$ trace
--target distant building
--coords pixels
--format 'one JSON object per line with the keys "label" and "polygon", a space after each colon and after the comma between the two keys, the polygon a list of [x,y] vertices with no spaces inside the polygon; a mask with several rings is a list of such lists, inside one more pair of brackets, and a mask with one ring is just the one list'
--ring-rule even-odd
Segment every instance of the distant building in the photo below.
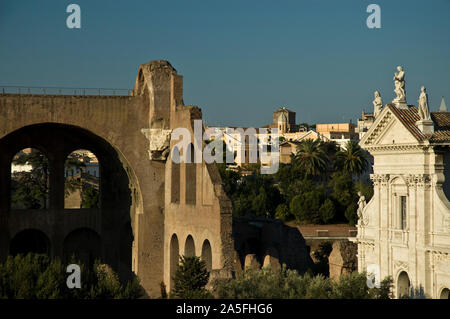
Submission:
{"label": "distant building", "polygon": [[357,128],[356,126],[355,131],[358,135],[359,139],[361,139],[368,130],[375,120],[375,117],[373,113],[367,113],[366,114],[364,110],[362,110],[362,115],[361,119],[358,119],[357,124]]}
{"label": "distant building", "polygon": [[100,172],[99,163],[97,158],[92,152],[85,150],[78,150],[73,153],[83,165],[82,167],[70,166],[65,167],[65,171],[64,176],[67,177],[72,177],[82,173],[90,175],[94,177],[100,177]]}
{"label": "distant building", "polygon": [[311,130],[307,132],[301,132],[297,133],[298,135],[296,139],[292,139],[286,140],[280,143],[279,147],[280,151],[280,163],[291,163],[291,154],[295,154],[297,152],[297,148],[303,140],[307,139],[316,140],[318,139],[324,141],[329,141],[329,139],[322,135],[314,131]]}
{"label": "distant building", "polygon": [[359,135],[355,131],[355,125],[351,121],[348,123],[343,123],[321,124],[316,124],[316,132],[321,135],[328,139],[337,143],[340,147],[344,147],[348,141],[359,141]]}
{"label": "distant building", "polygon": [[298,132],[300,127],[296,123],[296,113],[290,110],[285,107],[282,107],[273,113],[273,122],[267,126],[270,128],[277,128],[280,135],[288,133]]}

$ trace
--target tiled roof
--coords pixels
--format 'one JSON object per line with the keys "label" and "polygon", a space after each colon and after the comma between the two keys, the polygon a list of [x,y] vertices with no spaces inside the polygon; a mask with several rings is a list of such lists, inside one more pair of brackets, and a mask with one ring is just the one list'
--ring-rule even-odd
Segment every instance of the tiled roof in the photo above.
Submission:
{"label": "tiled roof", "polygon": [[423,134],[420,130],[416,125],[416,122],[420,120],[420,117],[418,113],[418,108],[414,106],[409,106],[408,109],[398,109],[395,105],[389,104],[387,106],[399,119],[404,125],[411,133],[415,137],[420,141],[424,140],[428,140],[432,143],[446,142],[450,142],[450,112],[431,112],[431,117],[434,123],[434,127],[435,131],[433,134]]}

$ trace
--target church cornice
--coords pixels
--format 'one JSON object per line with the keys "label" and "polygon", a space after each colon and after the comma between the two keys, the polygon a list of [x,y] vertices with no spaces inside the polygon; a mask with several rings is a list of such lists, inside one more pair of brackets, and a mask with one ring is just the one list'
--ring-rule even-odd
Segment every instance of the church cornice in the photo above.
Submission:
{"label": "church cornice", "polygon": [[366,146],[365,144],[364,148],[372,153],[376,153],[397,152],[407,152],[426,151],[429,149],[429,145],[415,144],[389,144],[387,145],[372,145]]}

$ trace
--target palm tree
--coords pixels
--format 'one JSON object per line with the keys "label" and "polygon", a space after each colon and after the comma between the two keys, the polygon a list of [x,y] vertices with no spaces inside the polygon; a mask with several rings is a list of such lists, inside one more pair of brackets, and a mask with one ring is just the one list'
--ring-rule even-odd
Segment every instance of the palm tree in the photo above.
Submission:
{"label": "palm tree", "polygon": [[320,175],[326,171],[328,159],[323,147],[321,147],[321,142],[318,138],[317,140],[306,139],[301,142],[297,147],[297,152],[294,159],[307,175],[314,176]]}
{"label": "palm tree", "polygon": [[366,170],[368,166],[368,161],[366,155],[357,142],[353,141],[349,141],[345,146],[345,148],[341,150],[337,153],[337,164],[338,168],[353,175],[353,174],[358,176],[362,174]]}

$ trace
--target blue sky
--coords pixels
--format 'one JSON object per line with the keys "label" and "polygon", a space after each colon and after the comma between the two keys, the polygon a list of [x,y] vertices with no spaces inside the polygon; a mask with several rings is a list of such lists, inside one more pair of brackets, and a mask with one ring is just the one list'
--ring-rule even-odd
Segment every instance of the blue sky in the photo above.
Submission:
{"label": "blue sky", "polygon": [[[166,59],[184,76],[184,102],[202,107],[204,120],[210,125],[224,125],[261,126],[271,121],[273,111],[280,106],[285,106],[297,112],[297,122],[322,123],[355,120],[360,116],[362,108],[372,109],[373,90],[379,90],[385,104],[394,98],[392,77],[397,65],[403,65],[406,73],[406,91],[408,104],[416,104],[421,85],[426,85],[432,110],[438,109],[442,95],[450,105],[450,0],[416,1],[412,0],[364,1],[360,0],[324,1],[313,0],[279,1],[254,0],[188,1],[116,1],[74,0],[70,1],[2,0],[0,4],[0,85],[133,88],[138,66],[151,60]],[[67,29],[66,24],[66,8],[71,2],[81,6],[81,29]],[[381,6],[381,29],[368,29],[366,8],[371,2]]]}

